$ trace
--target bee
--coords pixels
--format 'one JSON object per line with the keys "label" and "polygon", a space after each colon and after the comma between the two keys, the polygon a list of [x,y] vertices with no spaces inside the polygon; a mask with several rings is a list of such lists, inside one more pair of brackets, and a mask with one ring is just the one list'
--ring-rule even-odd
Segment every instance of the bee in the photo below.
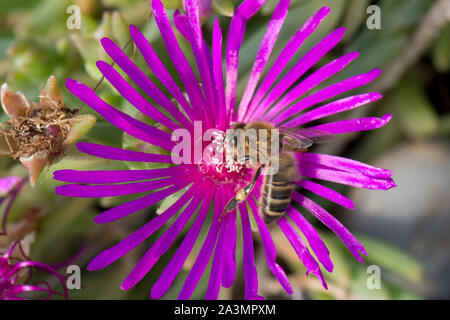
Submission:
{"label": "bee", "polygon": [[[261,121],[255,121],[247,124],[243,123],[236,123],[232,124],[233,134],[231,135],[227,133],[224,138],[224,143],[228,148],[228,152],[233,155],[234,160],[243,161],[256,160],[249,155],[252,151],[258,155],[257,164],[257,168],[249,184],[239,190],[233,198],[227,203],[221,216],[221,218],[228,212],[234,210],[240,203],[244,202],[253,189],[263,169],[267,166],[269,171],[264,176],[259,203],[259,209],[265,223],[269,224],[276,221],[284,215],[291,202],[291,197],[295,187],[295,182],[301,178],[295,153],[305,152],[310,147],[317,141],[324,137],[329,135],[318,130],[278,127],[273,126],[269,123]],[[239,137],[236,133],[240,128],[242,133],[246,133],[251,130],[256,133],[256,141],[239,140],[245,144],[241,148],[245,150],[243,156],[239,157],[238,148]],[[274,158],[272,156],[277,157],[278,161],[277,170],[269,170],[272,166]],[[273,146],[278,146],[277,150],[274,151]],[[312,136],[307,138],[305,135]]]}

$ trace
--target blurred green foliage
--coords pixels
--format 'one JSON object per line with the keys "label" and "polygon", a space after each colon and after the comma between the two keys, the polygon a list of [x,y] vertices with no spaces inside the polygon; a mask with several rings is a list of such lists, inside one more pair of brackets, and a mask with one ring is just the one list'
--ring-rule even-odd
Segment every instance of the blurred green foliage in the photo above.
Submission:
{"label": "blurred green foliage", "polygon": [[[98,41],[103,37],[110,37],[122,47],[129,41],[128,24],[141,25],[149,9],[148,0],[2,0],[0,4],[0,83],[7,82],[12,88],[22,90],[28,97],[35,97],[49,75],[54,74],[62,86],[65,78],[71,77],[94,87],[101,76],[94,63],[98,60],[110,61]],[[14,223],[27,216],[33,210],[39,210],[35,241],[31,253],[33,258],[49,263],[56,263],[67,259],[87,245],[84,257],[76,261],[83,266],[100,251],[116,243],[154,216],[158,207],[164,208],[175,199],[170,198],[155,206],[117,223],[97,226],[91,219],[103,209],[133,197],[121,197],[117,199],[70,199],[56,196],[53,190],[58,183],[51,179],[53,170],[65,168],[87,170],[137,168],[136,164],[128,164],[91,157],[72,149],[66,158],[42,175],[35,189],[27,188],[13,207],[9,222]],[[381,0],[376,2],[381,7],[382,30],[368,30],[365,25],[367,17],[366,8],[374,1],[366,0],[293,0],[289,13],[274,50],[270,63],[306,19],[324,5],[331,6],[331,13],[290,62],[290,67],[323,37],[338,26],[345,26],[347,31],[343,42],[320,62],[318,67],[350,51],[360,51],[361,57],[336,76],[319,87],[324,86],[376,67],[383,69],[398,57],[411,38],[433,1],[429,0]],[[388,127],[367,134],[340,150],[340,154],[369,162],[405,141],[440,138],[447,139],[450,133],[448,74],[450,66],[450,28],[448,24],[436,38],[424,57],[405,74],[375,107],[371,114],[394,113],[394,119]],[[321,231],[335,264],[335,272],[326,275],[331,287],[338,289],[326,291],[305,286],[311,298],[326,299],[353,297],[372,299],[398,299],[419,298],[418,294],[403,283],[421,283],[423,268],[413,257],[379,240],[363,236],[358,237],[369,253],[366,265],[361,265],[354,260],[334,234]],[[83,290],[71,291],[71,299],[144,299],[149,297],[149,288],[159,275],[176,248],[165,254],[148,276],[130,292],[120,291],[120,283],[149,245],[166,230],[167,226],[156,232],[146,243],[105,270],[94,272],[83,271],[82,280]],[[241,51],[239,91],[244,89],[260,42],[277,1],[269,0],[248,25]],[[143,148],[134,140],[100,118],[98,122],[84,140],[131,149]],[[214,0],[213,5],[214,15],[204,21],[205,34],[211,34],[213,17],[218,15],[223,31],[227,30],[229,16],[240,1]],[[171,73],[176,74],[152,18],[141,28]],[[107,102],[136,117],[136,110],[105,81],[98,88],[97,93]],[[368,290],[366,284],[368,264],[377,264],[391,276],[383,278],[382,290]],[[82,13],[81,30],[68,30],[66,26],[68,15],[66,8],[73,4],[79,5]],[[20,167],[3,157],[0,161],[1,176],[26,173]],[[188,272],[187,264],[165,298],[175,298]],[[306,271],[297,260],[287,262],[290,275],[301,275]],[[151,73],[138,52],[133,60],[157,84],[156,77]],[[82,104],[64,88],[64,99],[71,108],[79,108]],[[208,277],[206,272],[194,294],[194,298],[201,298],[206,290]],[[176,34],[190,62],[194,64],[192,52],[184,39]],[[180,7],[182,0],[164,0],[165,4],[172,9]],[[447,96],[436,91],[436,81],[443,81],[447,91]],[[197,251],[208,230],[203,229],[193,252]],[[133,56],[133,46],[129,45],[125,51],[129,56]],[[333,185],[334,190],[345,192],[345,187]],[[331,210],[336,209],[317,199],[320,204]],[[83,112],[96,113],[85,106]],[[347,113],[335,117],[349,117]],[[240,293],[228,297],[240,297]],[[241,263],[239,254],[237,264]]]}

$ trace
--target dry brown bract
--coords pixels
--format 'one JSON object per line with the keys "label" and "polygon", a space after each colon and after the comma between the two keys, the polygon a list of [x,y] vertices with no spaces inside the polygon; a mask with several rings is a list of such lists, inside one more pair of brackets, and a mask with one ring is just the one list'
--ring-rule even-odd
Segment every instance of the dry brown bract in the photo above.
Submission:
{"label": "dry brown bract", "polygon": [[75,110],[71,110],[65,106],[58,86],[55,77],[51,76],[48,80],[45,88],[40,92],[40,103],[33,103],[23,93],[11,91],[6,83],[1,87],[1,99],[3,110],[11,118],[0,126],[0,155],[7,155],[21,162],[30,174],[30,185],[34,185],[45,166],[53,164],[62,157],[67,146],[84,135],[94,125],[96,118],[91,115],[77,115]]}

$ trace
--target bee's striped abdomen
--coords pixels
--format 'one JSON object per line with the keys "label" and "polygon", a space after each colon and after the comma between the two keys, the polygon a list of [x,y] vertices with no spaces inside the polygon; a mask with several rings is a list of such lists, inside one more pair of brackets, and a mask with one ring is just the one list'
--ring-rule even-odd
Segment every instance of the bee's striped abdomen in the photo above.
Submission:
{"label": "bee's striped abdomen", "polygon": [[269,223],[277,220],[285,214],[287,209],[291,202],[291,196],[294,189],[294,185],[291,181],[286,181],[278,174],[273,175],[265,175],[264,180],[260,202],[260,208],[263,218],[266,223]]}

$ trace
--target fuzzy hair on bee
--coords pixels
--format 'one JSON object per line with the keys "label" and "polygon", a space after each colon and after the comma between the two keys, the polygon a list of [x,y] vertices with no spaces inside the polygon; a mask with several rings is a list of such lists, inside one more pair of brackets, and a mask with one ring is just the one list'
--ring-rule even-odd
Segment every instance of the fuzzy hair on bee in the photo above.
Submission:
{"label": "fuzzy hair on bee", "polygon": [[[257,168],[251,182],[237,193],[226,205],[222,216],[228,212],[236,208],[239,203],[243,202],[253,189],[257,180],[265,167],[263,183],[259,203],[259,209],[263,218],[266,223],[271,223],[284,216],[291,202],[291,197],[295,187],[294,183],[301,178],[296,158],[293,153],[306,151],[308,147],[312,146],[312,141],[308,138],[293,134],[285,128],[278,128],[269,123],[262,121],[255,121],[247,124],[243,123],[236,123],[232,125],[232,134],[227,134],[224,139],[228,148],[233,148],[227,150],[233,157],[234,161],[248,161],[253,160],[253,164],[257,163]],[[253,141],[251,140],[252,136],[249,132],[253,134]]]}

